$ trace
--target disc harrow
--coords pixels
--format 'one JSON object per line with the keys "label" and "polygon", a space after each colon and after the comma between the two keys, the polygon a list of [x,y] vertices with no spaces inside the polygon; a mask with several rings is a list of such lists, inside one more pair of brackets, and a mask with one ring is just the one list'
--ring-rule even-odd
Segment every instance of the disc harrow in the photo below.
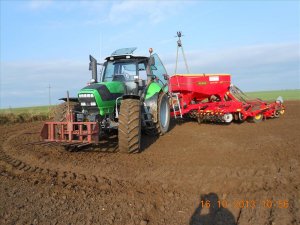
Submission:
{"label": "disc harrow", "polygon": [[277,118],[284,114],[285,110],[282,97],[278,97],[276,101],[268,103],[259,99],[251,99],[237,87],[231,84],[231,75],[227,74],[176,74],[169,79],[169,89],[172,103],[171,114],[174,118],[181,118],[186,115],[192,118],[196,118],[200,124],[202,122],[225,123],[229,124],[233,121],[242,122],[246,120],[249,120],[253,122],[259,122],[263,119],[272,118]]}

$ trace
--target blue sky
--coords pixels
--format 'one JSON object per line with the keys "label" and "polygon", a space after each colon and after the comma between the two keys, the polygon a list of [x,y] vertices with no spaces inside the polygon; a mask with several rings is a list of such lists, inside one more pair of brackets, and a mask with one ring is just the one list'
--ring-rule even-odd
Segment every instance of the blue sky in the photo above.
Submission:
{"label": "blue sky", "polygon": [[[57,99],[64,96],[68,89],[72,96],[90,80],[91,76],[88,66],[90,53],[101,62],[116,49],[124,47],[138,47],[137,54],[148,55],[148,48],[152,47],[161,57],[170,75],[174,74],[176,50],[176,31],[181,30],[184,34],[183,43],[191,73],[230,73],[234,84],[246,91],[292,89],[300,89],[300,1],[113,1],[48,1],[44,0],[36,1],[9,1],[1,0],[1,52],[0,108],[41,105],[48,105],[48,85],[51,84],[51,95],[52,103],[58,103]],[[181,60],[179,67],[179,72],[184,72],[184,64]]]}

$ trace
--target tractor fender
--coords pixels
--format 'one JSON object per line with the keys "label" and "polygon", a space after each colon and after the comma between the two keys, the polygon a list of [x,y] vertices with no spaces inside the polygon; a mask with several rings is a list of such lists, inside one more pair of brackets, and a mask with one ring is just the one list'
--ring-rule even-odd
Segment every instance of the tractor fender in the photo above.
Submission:
{"label": "tractor fender", "polygon": [[123,95],[122,97],[123,101],[125,99],[136,99],[140,100],[142,98],[140,96],[136,95]]}
{"label": "tractor fender", "polygon": [[[69,100],[71,102],[79,102],[77,97],[70,97]],[[63,101],[67,102],[67,98],[65,96],[64,98],[60,98],[59,100],[63,100]]]}
{"label": "tractor fender", "polygon": [[147,99],[145,99],[144,104],[144,108],[145,106],[152,115],[152,119],[154,123],[157,123],[157,107],[158,97],[160,92],[158,92],[156,93],[149,98]]}

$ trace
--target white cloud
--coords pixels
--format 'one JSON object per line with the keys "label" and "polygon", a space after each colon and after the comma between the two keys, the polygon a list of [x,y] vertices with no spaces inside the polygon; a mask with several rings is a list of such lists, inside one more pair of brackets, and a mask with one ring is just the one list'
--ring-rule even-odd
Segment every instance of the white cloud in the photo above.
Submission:
{"label": "white cloud", "polygon": [[[187,51],[186,55],[189,67],[191,73],[230,73],[235,84],[247,90],[267,90],[300,88],[300,70],[299,66],[300,56],[300,45],[297,43],[286,43],[284,44],[272,44],[248,46],[227,49],[209,50],[205,51],[203,50]],[[172,75],[175,69],[175,54],[170,55],[166,55],[161,59],[165,59],[165,65],[169,73]],[[185,73],[186,71],[182,56],[181,56],[178,68],[178,73]]]}
{"label": "white cloud", "polygon": [[40,105],[48,105],[48,86],[51,85],[52,103],[57,103],[59,98],[65,96],[67,90],[69,90],[72,96],[76,96],[77,91],[85,85],[91,79],[91,74],[88,70],[88,62],[84,63],[79,62],[67,61],[37,62],[27,61],[29,62],[1,62],[1,103],[0,107],[8,107]]}
{"label": "white cloud", "polygon": [[51,0],[32,0],[28,2],[28,5],[29,9],[34,10],[38,10],[45,9],[52,5],[53,3],[53,1]]}
{"label": "white cloud", "polygon": [[79,21],[75,20],[71,22],[70,21],[64,22],[58,19],[52,19],[46,23],[52,28],[59,28],[82,25],[87,26],[102,25],[106,23],[115,24],[113,25],[133,22],[130,28],[135,27],[142,24],[144,26],[145,23],[154,24],[154,25],[164,21],[171,17],[176,15],[180,12],[182,8],[194,3],[192,2],[185,2],[184,5],[179,1],[167,1],[151,0],[147,1],[137,0],[115,1],[88,1],[84,0],[68,1],[38,0],[30,0],[32,1],[26,2],[25,9],[33,11],[45,10],[49,9],[65,13],[74,13],[78,14],[78,11],[87,15]]}
{"label": "white cloud", "polygon": [[72,1],[50,0],[31,0],[27,2],[26,3],[26,9],[35,10],[41,10],[50,9],[48,8],[54,9],[58,11],[61,11],[68,12],[81,10],[80,11],[94,12],[92,13],[102,14],[106,11],[109,4],[109,1],[88,0],[76,0]]}
{"label": "white cloud", "polygon": [[[248,91],[285,89],[293,89],[300,88],[300,71],[299,64],[300,56],[298,43],[288,43],[286,44],[274,44],[250,46],[226,49],[203,51],[198,50],[194,51],[188,51],[187,56],[188,64],[192,73],[231,73],[233,82],[243,90]],[[88,70],[88,62],[65,61],[60,61],[34,62],[30,61],[24,62],[1,62],[1,102],[0,107],[10,107],[37,105],[48,105],[48,85],[51,83],[52,103],[57,103],[59,98],[64,96],[68,89],[73,97],[90,79],[92,74]],[[166,54],[161,57],[170,74],[174,73],[175,63],[175,54]],[[181,57],[179,65],[179,72],[184,72],[184,64]]]}
{"label": "white cloud", "polygon": [[127,22],[134,19],[137,23],[136,19],[143,20],[148,19],[153,25],[160,22],[177,13],[179,9],[181,3],[178,1],[137,1],[131,0],[129,1],[114,2],[110,10],[108,17],[110,22],[119,23]]}

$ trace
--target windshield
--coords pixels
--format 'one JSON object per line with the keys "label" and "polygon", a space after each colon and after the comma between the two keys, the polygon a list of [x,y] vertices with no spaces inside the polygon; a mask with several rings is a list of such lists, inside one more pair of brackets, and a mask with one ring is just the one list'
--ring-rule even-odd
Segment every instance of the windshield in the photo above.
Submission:
{"label": "windshield", "polygon": [[103,82],[112,81],[132,81],[136,78],[138,78],[137,75],[137,64],[134,62],[110,62],[110,61],[106,63],[105,70],[103,76]]}

